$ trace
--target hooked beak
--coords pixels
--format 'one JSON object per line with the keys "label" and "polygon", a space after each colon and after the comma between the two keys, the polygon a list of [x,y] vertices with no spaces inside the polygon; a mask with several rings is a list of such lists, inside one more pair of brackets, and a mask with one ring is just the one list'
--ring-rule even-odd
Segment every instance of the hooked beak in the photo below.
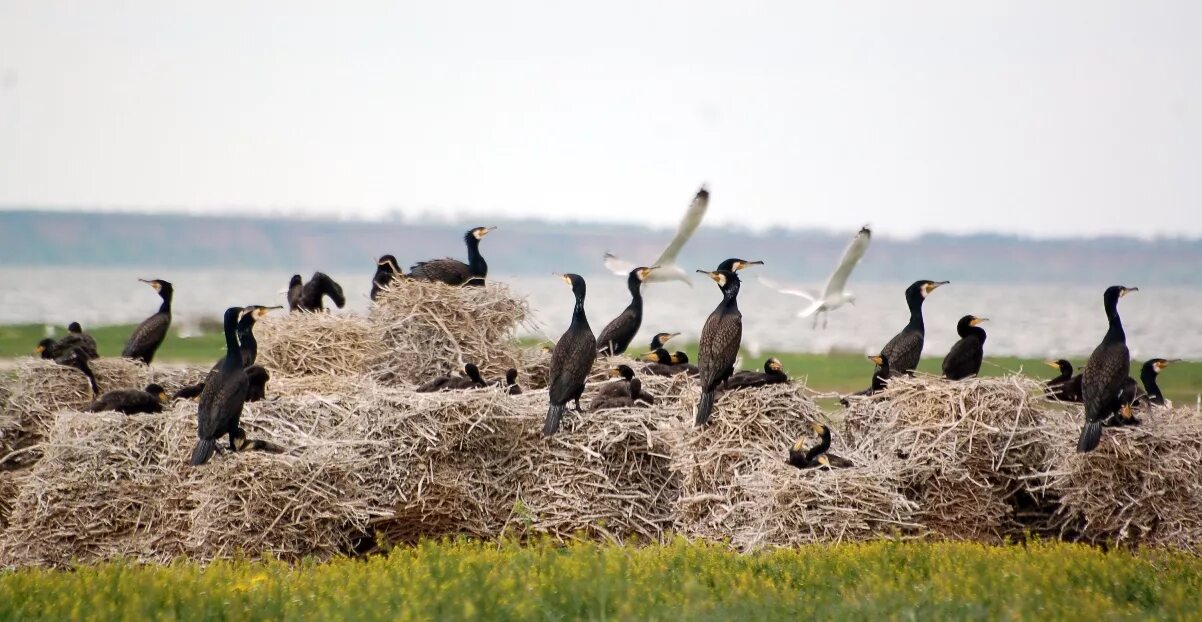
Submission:
{"label": "hooked beak", "polygon": [[755,265],[764,265],[764,262],[761,260],[754,260],[752,261],[742,261],[736,262],[734,268],[736,272],[747,267]]}
{"label": "hooked beak", "polygon": [[867,358],[878,366],[883,364],[883,358],[879,355],[874,355]]}
{"label": "hooked beak", "polygon": [[985,318],[975,317],[974,318],[970,323],[970,325],[975,326],[976,326],[983,322],[988,321],[989,321],[989,318]]}
{"label": "hooked beak", "polygon": [[1045,361],[1044,364],[1055,369],[1059,369],[1059,365],[1057,361]]}
{"label": "hooked beak", "polygon": [[1120,292],[1120,298],[1126,295],[1129,293],[1139,291],[1139,287],[1134,287],[1130,288],[1123,288]]}

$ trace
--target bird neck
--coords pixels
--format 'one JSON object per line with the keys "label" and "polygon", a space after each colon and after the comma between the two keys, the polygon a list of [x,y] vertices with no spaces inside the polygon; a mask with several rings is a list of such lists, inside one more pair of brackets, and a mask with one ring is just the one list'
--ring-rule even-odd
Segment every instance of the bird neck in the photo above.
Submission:
{"label": "bird neck", "polygon": [[1055,382],[1066,381],[1071,379],[1073,371],[1071,368],[1066,369],[1062,368],[1058,376],[1052,380]]}
{"label": "bird neck", "polygon": [[252,331],[248,330],[244,332],[239,331],[240,350],[242,361],[244,366],[249,366],[253,364],[257,356],[257,341],[253,335]]}
{"label": "bird neck", "polygon": [[983,344],[986,341],[987,335],[983,328],[978,326],[974,326],[969,328],[966,332],[965,336],[973,336],[977,338],[979,342]]}
{"label": "bird neck", "polygon": [[628,288],[632,297],[630,307],[633,308],[641,309],[643,301],[641,290],[642,282],[635,277],[632,276],[628,282]]}
{"label": "bird neck", "polygon": [[172,300],[172,295],[168,294],[162,297],[162,302],[159,309],[159,313],[170,314],[171,310]]}
{"label": "bird neck", "polygon": [[488,267],[486,262],[482,256],[479,249],[480,240],[470,234],[466,239],[466,243],[468,252],[468,265],[472,274],[478,276],[486,276]]}
{"label": "bird neck", "polygon": [[579,327],[588,328],[589,326],[584,307],[584,298],[579,295],[576,299],[573,311],[571,326],[575,328]]}
{"label": "bird neck", "polygon": [[919,296],[908,300],[908,305],[910,312],[910,318],[908,328],[920,331],[925,332],[925,328],[922,310],[923,299]]}
{"label": "bird neck", "polygon": [[1157,383],[1157,373],[1151,369],[1146,369],[1141,372],[1141,380],[1149,397],[1156,399],[1163,399],[1163,394]]}
{"label": "bird neck", "polygon": [[1105,337],[1105,341],[1112,342],[1125,342],[1125,332],[1117,308],[1117,300],[1106,302],[1105,308],[1109,324],[1109,327]]}
{"label": "bird neck", "polygon": [[720,308],[738,310],[737,299],[739,291],[739,284],[734,284],[723,290],[723,300],[720,304]]}
{"label": "bird neck", "polygon": [[827,451],[831,444],[831,437],[828,431],[822,436],[821,441],[818,445],[812,448],[807,452],[806,457],[808,461],[812,461]]}
{"label": "bird neck", "polygon": [[[225,359],[227,365],[231,366],[236,365],[241,366],[240,349],[237,334],[237,324],[236,320],[230,318],[226,318],[224,329],[224,334],[226,342],[226,347],[227,355]],[[234,358],[236,354],[239,358]]]}

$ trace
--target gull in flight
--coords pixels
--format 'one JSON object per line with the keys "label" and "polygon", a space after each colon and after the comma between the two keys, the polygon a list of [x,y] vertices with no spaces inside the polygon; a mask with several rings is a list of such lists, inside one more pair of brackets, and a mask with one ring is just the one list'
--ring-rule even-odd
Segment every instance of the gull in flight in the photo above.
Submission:
{"label": "gull in flight", "polygon": [[798,296],[809,300],[810,304],[798,313],[798,317],[814,317],[812,328],[816,328],[819,315],[823,317],[823,329],[827,327],[827,313],[848,303],[854,304],[855,295],[845,289],[847,281],[852,271],[863,256],[871,240],[871,231],[866,224],[859,231],[845,250],[839,264],[828,280],[824,291],[820,297],[805,291],[782,286],[761,277],[761,283],[783,294]]}
{"label": "gull in flight", "polygon": [[[644,283],[663,282],[677,280],[692,286],[689,273],[677,265],[677,257],[680,251],[693,234],[704,218],[708,205],[709,191],[703,186],[697,193],[681,222],[674,238],[656,261],[645,265],[659,266],[645,279]],[[638,266],[607,252],[604,256],[604,266],[618,276],[626,276]]]}

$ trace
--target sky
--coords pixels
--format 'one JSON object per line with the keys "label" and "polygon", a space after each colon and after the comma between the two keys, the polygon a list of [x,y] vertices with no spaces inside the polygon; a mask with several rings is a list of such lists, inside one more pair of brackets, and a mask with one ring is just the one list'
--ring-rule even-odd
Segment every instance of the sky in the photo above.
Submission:
{"label": "sky", "polygon": [[712,190],[707,226],[854,228],[868,222],[889,236],[927,232],[999,232],[1051,237],[1109,234],[1200,237],[1202,224],[1202,2],[1191,0],[720,2],[709,0],[638,2],[225,2],[0,0],[0,202],[2,206],[287,213],[375,218],[396,214],[474,214],[674,225],[702,182]]}

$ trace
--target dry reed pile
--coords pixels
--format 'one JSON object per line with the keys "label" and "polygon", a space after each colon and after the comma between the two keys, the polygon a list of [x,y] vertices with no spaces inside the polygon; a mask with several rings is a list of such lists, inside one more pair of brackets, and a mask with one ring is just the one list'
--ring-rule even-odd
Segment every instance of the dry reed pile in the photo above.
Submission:
{"label": "dry reed pile", "polygon": [[955,382],[925,376],[892,379],[887,390],[869,398],[855,400],[846,411],[845,426],[849,442],[883,459],[897,459],[906,495],[919,504],[918,520],[942,537],[996,541],[1011,533],[1021,533],[1028,522],[1047,510],[1027,497],[1024,476],[1038,471],[1045,460],[1048,444],[1040,429],[1042,418],[1033,403],[1041,399],[1041,385],[1030,379],[1012,375],[998,378],[971,379]]}
{"label": "dry reed pile", "polygon": [[272,372],[273,379],[280,376],[351,376],[366,373],[371,362],[379,358],[383,351],[378,331],[362,316],[299,312],[274,317],[268,316],[258,322],[255,329],[258,346],[257,362]]}
{"label": "dry reed pile", "polygon": [[[525,300],[515,297],[506,286],[493,282],[483,287],[452,287],[439,283],[403,279],[395,282],[379,295],[372,308],[370,318],[376,338],[382,341],[384,355],[373,359],[372,372],[379,381],[391,385],[419,384],[435,376],[456,373],[467,363],[475,363],[487,379],[502,378],[508,368],[520,368],[523,361],[516,344],[516,330],[528,318],[529,310]],[[530,379],[520,377],[525,387]]]}
{"label": "dry reed pile", "polygon": [[1075,453],[1076,444],[1083,422],[1079,413],[1048,413],[1045,424],[1049,453],[1046,471],[1030,479],[1033,494],[1048,495],[1059,504],[1053,522],[1060,536],[1066,539],[1125,544],[1150,544],[1202,550],[1202,415],[1194,408],[1176,408],[1141,414],[1141,425],[1105,428],[1099,448],[1087,454]]}
{"label": "dry reed pile", "polygon": [[[204,381],[211,370],[213,365],[181,365],[165,366],[156,364],[151,368],[148,382],[154,382],[163,387],[168,394],[172,395],[183,387],[193,385]],[[143,388],[141,387],[126,387],[130,388]]]}

